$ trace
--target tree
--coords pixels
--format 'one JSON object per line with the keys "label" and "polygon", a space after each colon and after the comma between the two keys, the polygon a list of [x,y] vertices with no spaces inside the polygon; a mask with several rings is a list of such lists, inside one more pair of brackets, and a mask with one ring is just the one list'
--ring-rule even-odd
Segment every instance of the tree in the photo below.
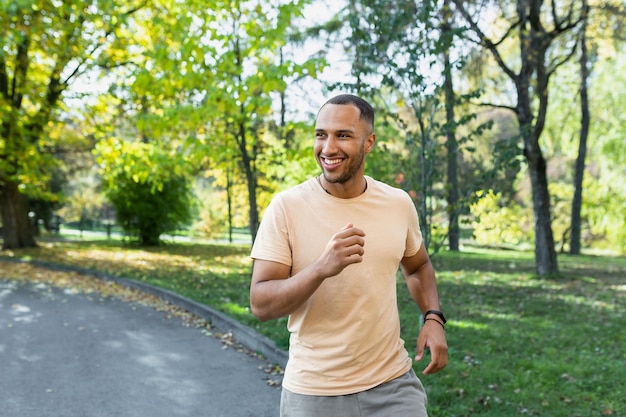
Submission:
{"label": "tree", "polygon": [[92,225],[101,218],[104,197],[100,191],[99,180],[89,172],[81,172],[81,175],[72,180],[67,187],[65,204],[57,211],[64,223],[73,223],[78,224],[81,235],[88,221]]}
{"label": "tree", "polygon": [[[589,39],[589,25],[593,24],[596,37],[613,37],[617,43],[624,34],[623,16],[626,16],[626,5],[615,2],[602,2],[594,8],[596,13],[591,15],[592,10],[587,0],[582,0],[583,16],[579,39],[580,51],[579,56],[581,129],[580,127],[578,152],[574,172],[574,192],[571,205],[571,225],[570,254],[579,254],[581,250],[582,211],[583,201],[583,186],[586,164],[587,144],[591,122],[591,114],[589,106],[588,87],[591,72],[596,56],[594,41]],[[588,43],[592,43],[592,50],[589,51]]]}
{"label": "tree", "polygon": [[451,58],[450,57],[450,49],[454,37],[454,33],[452,29],[452,15],[450,7],[450,0],[445,0],[442,12],[440,29],[441,35],[444,79],[443,87],[445,96],[446,126],[445,124],[446,136],[447,164],[447,187],[448,235],[448,244],[451,251],[459,251],[460,230],[459,225],[459,196],[457,172],[457,161],[459,153],[455,122],[455,106],[456,96],[454,90]]}
{"label": "tree", "polygon": [[183,165],[176,153],[151,143],[135,142],[133,143],[113,139],[99,143],[96,149],[98,162],[103,168],[103,182],[105,193],[115,209],[117,221],[128,234],[137,238],[142,245],[149,246],[159,245],[161,234],[174,231],[190,223],[194,206],[188,174],[182,169]]}
{"label": "tree", "polygon": [[[559,272],[551,224],[551,208],[546,169],[546,162],[540,144],[540,139],[546,120],[548,104],[548,87],[550,78],[559,66],[570,59],[576,49],[551,55],[555,44],[564,34],[575,29],[582,22],[582,14],[574,2],[557,7],[556,1],[551,3],[551,9],[540,0],[517,0],[515,7],[507,7],[508,3],[498,9],[499,4],[492,4],[492,10],[499,13],[500,20],[505,27],[499,34],[492,35],[488,32],[494,29],[493,22],[482,22],[471,14],[466,3],[460,0],[454,0],[454,4],[468,25],[468,33],[473,34],[472,40],[490,53],[503,73],[513,83],[516,99],[515,105],[498,105],[499,107],[508,108],[516,114],[524,147],[524,155],[528,165],[532,189],[532,197],[535,226],[535,253],[536,271],[540,276]],[[507,64],[505,51],[511,46],[513,34],[516,34],[519,54],[511,58]],[[518,68],[516,72],[513,66],[517,62]]]}
{"label": "tree", "polygon": [[35,195],[46,186],[49,176],[48,168],[55,163],[50,156],[45,140],[46,133],[63,99],[63,95],[73,81],[98,64],[98,59],[118,41],[126,19],[145,3],[110,0],[72,1],[56,2],[49,0],[37,0],[25,2],[3,2],[0,11],[0,140],[0,213],[2,217],[3,249],[35,246],[34,231],[28,219],[28,195]]}
{"label": "tree", "polygon": [[224,52],[215,56],[216,76],[213,87],[207,91],[208,102],[213,104],[218,113],[209,121],[210,130],[223,132],[223,137],[216,138],[214,143],[236,149],[239,161],[238,166],[246,179],[249,208],[249,228],[254,241],[259,223],[258,188],[268,162],[263,156],[267,150],[266,135],[272,125],[273,95],[280,97],[287,87],[287,80],[315,75],[320,64],[318,60],[308,60],[301,64],[284,58],[283,48],[294,34],[292,24],[308,1],[285,1],[271,7],[261,1],[238,1],[231,2],[221,13],[219,23],[211,28],[211,36],[217,44],[216,49]]}
{"label": "tree", "polygon": [[[378,101],[389,102],[385,109],[386,115],[397,123],[399,129],[406,137],[406,144],[412,159],[407,170],[403,172],[403,187],[416,194],[416,203],[426,244],[431,244],[431,235],[438,235],[435,242],[438,247],[447,236],[450,249],[459,250],[459,213],[463,211],[457,177],[457,163],[461,159],[463,142],[467,142],[467,138],[459,138],[457,128],[470,122],[476,116],[470,112],[457,117],[454,107],[465,102],[469,96],[456,95],[454,89],[454,72],[462,67],[459,50],[451,46],[460,29],[454,25],[450,3],[425,2],[418,5],[410,0],[390,3],[378,0],[350,1],[346,20],[350,25],[349,46],[346,50],[353,55],[352,71],[355,81],[349,87],[373,96],[378,92],[390,96]],[[445,207],[449,227],[438,228],[439,221],[433,221],[437,207]],[[437,162],[438,158],[447,160],[445,170]],[[437,178],[445,178],[445,184],[438,183]],[[445,137],[445,153],[441,141]]]}
{"label": "tree", "polygon": [[155,246],[159,244],[161,235],[168,232],[174,232],[190,223],[192,216],[192,201],[188,179],[181,177],[173,177],[165,181],[160,189],[153,189],[152,184],[135,182],[130,178],[121,175],[116,178],[117,186],[108,190],[107,196],[115,209],[117,222],[128,235],[136,237],[142,246]]}
{"label": "tree", "polygon": [[[624,69],[626,61],[620,53],[620,45],[603,36],[597,30],[597,24],[607,22],[592,16],[588,22],[589,86],[589,131],[583,181],[579,189],[585,194],[581,201],[580,224],[580,248],[608,249],[620,252],[623,246],[619,237],[623,222],[626,191],[622,178],[625,172],[623,142],[626,126],[619,121],[621,109],[626,105],[623,96],[616,91],[615,86],[625,83]],[[542,147],[550,157],[548,168],[551,198],[553,203],[553,227],[556,242],[564,231],[567,235],[566,250],[571,253],[572,220],[574,216],[572,210],[577,160],[580,160],[580,137],[582,130],[581,104],[583,97],[580,88],[580,60],[576,59],[563,66],[551,83],[549,116],[542,137]],[[568,197],[567,208],[558,198]]]}
{"label": "tree", "polygon": [[581,123],[578,152],[575,166],[574,183],[574,194],[572,199],[571,214],[570,254],[580,254],[581,226],[581,214],[583,194],[583,181],[587,148],[587,141],[589,133],[590,123],[590,116],[588,94],[589,62],[587,43],[587,31],[589,7],[586,0],[582,0],[583,9],[581,33],[579,41],[580,47],[580,91]]}
{"label": "tree", "polygon": [[[125,116],[145,140],[178,150],[185,158],[185,163],[198,171],[227,172],[233,183],[245,183],[248,196],[249,228],[254,239],[259,221],[258,197],[260,185],[264,185],[264,170],[270,162],[265,157],[267,132],[272,119],[274,98],[286,90],[290,78],[314,75],[318,64],[311,60],[301,64],[282,58],[281,49],[288,41],[293,30],[292,24],[307,1],[283,1],[271,5],[261,0],[226,0],[215,2],[208,9],[205,2],[194,0],[179,1],[159,0],[152,3],[157,13],[137,17],[136,43],[140,54],[133,58],[133,66],[119,69],[120,79],[112,92],[123,104]],[[137,140],[130,134],[127,140]]]}

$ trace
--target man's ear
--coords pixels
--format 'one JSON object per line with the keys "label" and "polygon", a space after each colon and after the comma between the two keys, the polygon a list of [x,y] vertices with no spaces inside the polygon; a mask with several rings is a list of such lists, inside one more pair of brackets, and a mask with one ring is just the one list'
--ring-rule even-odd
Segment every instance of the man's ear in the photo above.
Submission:
{"label": "man's ear", "polygon": [[370,153],[373,148],[375,144],[376,136],[375,138],[375,133],[371,133],[366,139],[366,143],[365,148],[366,153]]}

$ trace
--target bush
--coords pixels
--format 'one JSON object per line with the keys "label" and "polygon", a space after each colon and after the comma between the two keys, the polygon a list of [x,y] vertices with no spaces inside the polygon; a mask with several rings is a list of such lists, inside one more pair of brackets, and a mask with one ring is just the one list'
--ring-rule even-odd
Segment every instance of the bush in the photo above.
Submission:
{"label": "bush", "polygon": [[95,152],[97,161],[102,167],[103,184],[106,195],[115,209],[118,223],[126,233],[138,239],[142,245],[153,246],[158,244],[163,233],[174,231],[190,223],[195,209],[193,195],[186,171],[189,165],[185,160],[181,152],[155,143],[127,142],[114,138],[98,142]]}
{"label": "bush", "polygon": [[159,245],[160,237],[163,233],[174,231],[189,224],[192,218],[193,199],[188,182],[184,177],[174,177],[162,183],[161,189],[153,189],[150,185],[136,182],[131,178],[119,176],[116,188],[107,190],[107,195],[116,210],[117,221],[126,233],[137,238],[142,245],[152,246]]}
{"label": "bush", "polygon": [[508,206],[504,205],[501,193],[494,193],[491,189],[485,194],[481,195],[477,202],[470,206],[470,210],[473,217],[472,225],[474,230],[473,235],[478,244],[497,247],[505,245],[516,245],[532,240],[532,231],[531,222],[526,210],[522,207],[516,204]]}

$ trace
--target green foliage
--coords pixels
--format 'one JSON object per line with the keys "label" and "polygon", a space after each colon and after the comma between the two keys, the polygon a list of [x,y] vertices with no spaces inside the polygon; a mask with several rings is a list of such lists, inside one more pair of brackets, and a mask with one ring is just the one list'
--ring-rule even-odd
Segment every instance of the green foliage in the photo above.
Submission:
{"label": "green foliage", "polygon": [[458,127],[457,132],[459,137],[461,157],[458,162],[459,194],[466,202],[467,206],[473,202],[479,191],[490,190],[502,193],[503,198],[507,201],[514,199],[517,189],[516,180],[523,167],[523,161],[522,150],[519,145],[519,133],[513,113],[500,110],[491,110],[479,114],[477,117]]}
{"label": "green foliage", "polygon": [[[58,211],[64,223],[82,223],[86,221],[95,221],[100,219],[104,196],[99,191],[97,185],[90,181],[86,181],[73,185],[72,194],[68,195],[66,204]],[[93,181],[93,178],[87,178]]]}
{"label": "green foliage", "polygon": [[[459,36],[459,15],[446,22],[446,3],[368,0],[353,1],[328,23],[303,21],[301,13],[309,0],[282,0],[271,4],[263,0],[215,1],[210,6],[199,0],[167,0],[143,1],[96,0],[91,2],[35,0],[26,2],[6,1],[0,6],[0,81],[0,122],[0,181],[17,181],[20,190],[38,203],[38,210],[56,209],[58,190],[51,187],[55,172],[82,158],[75,153],[102,139],[100,155],[106,186],[112,186],[109,178],[129,178],[159,194],[172,177],[205,174],[215,187],[203,200],[196,230],[217,235],[226,226],[226,191],[231,193],[234,226],[241,227],[265,207],[274,193],[319,172],[310,150],[310,126],[290,121],[290,109],[278,107],[296,85],[316,76],[326,65],[319,52],[303,59],[298,43],[317,30],[334,32],[336,45],[342,44],[352,66],[352,79],[341,87],[372,97],[378,109],[377,146],[368,159],[367,174],[405,189],[413,196],[435,248],[447,230],[444,135],[448,127],[443,112],[441,51],[451,52],[456,91],[470,93],[456,97],[460,212],[465,215],[478,190],[492,190],[498,197],[496,207],[479,209],[485,219],[476,218],[479,241],[512,243],[532,239],[532,231],[512,221],[513,212],[528,212],[514,201],[519,195],[520,152],[518,123],[502,109],[487,111],[474,118],[477,86],[493,102],[503,103],[510,93],[505,77],[483,53],[472,62],[464,54],[474,52]],[[624,133],[621,111],[625,96],[614,86],[623,84],[625,59],[619,41],[611,44],[596,37],[609,27],[596,20],[590,88],[592,118],[583,204],[583,241],[586,246],[624,252],[626,207]],[[575,157],[578,128],[577,66],[566,64],[554,74],[550,86],[550,106],[541,148],[567,170]],[[553,227],[558,246],[564,247],[568,230],[571,174],[552,176]],[[96,183],[72,192],[63,213],[69,218],[98,217],[102,201]],[[151,143],[144,162],[123,156],[136,140]],[[503,58],[509,62],[513,49],[514,38],[503,40]],[[504,23],[501,16],[493,16],[494,31]],[[111,82],[107,93],[90,93]],[[557,58],[565,49],[559,44],[552,56]],[[471,64],[480,66],[481,71],[470,74]],[[116,159],[124,169],[111,171]],[[112,136],[120,138],[119,144],[109,143]],[[321,25],[308,32],[310,24]],[[471,82],[476,74],[481,83]],[[492,121],[494,129],[484,129]]]}
{"label": "green foliage", "polygon": [[128,177],[121,175],[114,179],[117,183],[117,188],[107,190],[107,196],[115,208],[117,221],[127,234],[137,237],[140,243],[145,246],[159,245],[161,234],[168,232],[172,232],[188,224],[191,218],[191,198],[187,180],[182,177],[173,177],[163,182],[158,190],[153,188],[147,183],[139,183]]}
{"label": "green foliage", "polygon": [[193,224],[191,230],[194,236],[206,238],[215,238],[228,232],[227,190],[217,190],[206,181],[203,180],[196,183],[194,194],[198,200],[198,218]]}
{"label": "green foliage", "polygon": [[17,193],[7,193],[8,198],[2,200],[3,232],[9,246],[33,245],[32,231],[24,217],[26,209],[21,205],[25,195],[43,204],[58,200],[54,190],[47,189],[53,177],[52,171],[61,165],[56,153],[64,144],[55,132],[60,124],[60,114],[70,85],[87,72],[95,72],[98,65],[107,63],[105,57],[126,45],[122,38],[131,35],[125,29],[129,18],[144,2],[108,0],[81,1],[71,0],[61,2],[48,0],[10,1],[0,2],[0,191],[18,189]]}
{"label": "green foliage", "polygon": [[473,237],[478,244],[493,247],[501,247],[517,245],[521,243],[525,243],[531,240],[532,226],[532,220],[528,215],[528,211],[514,203],[506,204],[502,197],[502,193],[495,193],[491,190],[485,193],[479,191],[477,201],[470,205],[470,210],[472,217]]}
{"label": "green foliage", "polygon": [[[229,175],[248,198],[246,209],[253,235],[257,228],[259,191],[269,187],[265,178],[276,161],[268,158],[272,153],[272,144],[267,142],[274,117],[273,99],[285,92],[291,80],[313,76],[323,64],[320,60],[310,59],[300,64],[287,53],[286,45],[299,29],[295,22],[308,0],[281,1],[273,4],[258,0],[217,1],[208,8],[204,2],[189,0],[181,2],[162,0],[154,4],[159,13],[144,16],[136,21],[140,25],[137,41],[140,52],[138,59],[142,63],[121,79],[114,91],[118,97],[129,95],[128,106],[137,130],[152,141],[165,137],[178,144],[187,157],[187,163],[199,170],[211,169],[213,175]],[[286,137],[291,126],[282,120],[281,125],[273,132],[286,148],[290,145]]]}
{"label": "green foliage", "polygon": [[174,231],[190,223],[193,213],[194,201],[189,181],[183,169],[183,165],[176,155],[155,145],[138,142],[122,142],[113,139],[100,143],[96,149],[97,159],[103,166],[103,182],[105,193],[115,209],[118,222],[127,233],[139,239],[142,245],[158,245],[161,234]]}
{"label": "green foliage", "polygon": [[[580,416],[623,415],[626,411],[624,381],[626,377],[625,355],[626,329],[623,325],[626,294],[623,281],[626,270],[626,258],[583,256],[561,256],[559,260],[563,274],[562,278],[536,279],[532,253],[512,251],[474,250],[460,253],[440,252],[433,259],[442,306],[449,319],[446,330],[449,347],[449,364],[443,371],[434,375],[420,375],[428,356],[413,366],[429,394],[429,415],[433,417],[455,417],[488,416],[511,417],[522,415],[563,417]],[[250,271],[249,246],[223,245],[174,244],[155,248],[136,248],[114,242],[61,243],[36,249],[16,251],[14,257],[66,263],[135,279],[165,288],[215,308],[268,336],[283,348],[289,346],[285,318],[261,323],[249,312],[249,281]],[[401,330],[407,348],[412,354],[420,325],[419,313],[407,290],[403,279],[398,279],[398,294]]]}
{"label": "green foliage", "polygon": [[[519,200],[529,200],[528,192],[522,191],[515,198],[507,198],[503,193],[490,190],[486,192],[478,192],[474,201],[470,206],[473,238],[477,244],[489,247],[510,247],[532,243],[532,213],[528,205],[520,204]],[[584,179],[584,196],[582,210],[582,242],[584,247],[609,250],[622,255],[625,251],[626,227],[626,197],[615,190],[620,189],[611,184],[601,184],[589,174]],[[553,210],[552,226],[556,245],[561,253],[568,251],[573,187],[569,182],[554,179],[549,186]]]}
{"label": "green foliage", "polygon": [[[619,187],[611,184],[602,184],[588,173],[583,182],[584,195],[581,213],[582,220],[581,229],[581,240],[584,247],[594,247],[600,249],[608,249],[621,254],[626,252],[626,195],[619,193]],[[562,182],[554,182],[549,185],[554,207],[554,213],[553,224],[555,239],[560,246],[562,251],[565,251],[569,241],[570,224],[573,189],[570,184]]]}
{"label": "green foliage", "polygon": [[65,92],[72,81],[96,64],[98,52],[105,54],[116,48],[112,44],[134,9],[133,2],[108,0],[98,0],[86,3],[81,1],[52,2],[48,0],[30,1],[3,1],[0,7],[0,44],[0,171],[3,177],[19,182],[32,195],[40,194],[49,179],[48,168],[56,163],[50,149],[57,145],[58,138],[53,132]]}
{"label": "green foliage", "polygon": [[[586,169],[584,173],[582,211],[582,229],[581,244],[586,248],[612,249],[619,253],[624,253],[624,219],[626,215],[626,184],[622,179],[626,174],[626,153],[622,145],[626,131],[624,123],[619,123],[621,111],[626,105],[623,95],[616,92],[614,85],[626,82],[625,72],[626,60],[621,54],[616,54],[611,45],[602,42],[594,46],[594,57],[590,80],[590,104],[591,122],[587,148]],[[554,207],[554,233],[557,240],[562,240],[569,232],[573,186],[574,162],[577,155],[580,130],[580,104],[578,63],[572,63],[563,67],[562,71],[556,74],[558,78],[551,84],[550,115],[546,123],[544,148],[551,159],[548,166],[551,181],[559,182],[550,186],[550,192],[558,207]],[[565,242],[561,241],[557,245],[563,247]]]}

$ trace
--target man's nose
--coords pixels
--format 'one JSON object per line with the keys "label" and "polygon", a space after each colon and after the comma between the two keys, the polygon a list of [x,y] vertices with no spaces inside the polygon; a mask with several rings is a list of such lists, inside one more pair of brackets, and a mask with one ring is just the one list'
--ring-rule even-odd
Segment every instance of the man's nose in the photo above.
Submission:
{"label": "man's nose", "polygon": [[332,154],[338,150],[338,139],[335,135],[329,134],[326,139],[324,143],[323,149],[323,153],[329,155],[327,154]]}

